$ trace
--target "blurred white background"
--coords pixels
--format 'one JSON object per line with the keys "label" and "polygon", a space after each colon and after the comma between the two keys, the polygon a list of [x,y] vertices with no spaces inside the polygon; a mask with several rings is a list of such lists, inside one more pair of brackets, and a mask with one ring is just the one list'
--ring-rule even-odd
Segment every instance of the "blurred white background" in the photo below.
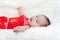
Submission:
{"label": "blurred white background", "polygon": [[0,15],[8,16],[9,17],[18,16],[18,13],[16,8],[18,7],[22,7],[24,12],[28,18],[29,17],[30,17],[34,15],[43,14],[49,17],[52,22],[53,22],[54,14],[54,12],[53,12],[55,9],[56,4],[56,0],[17,0],[19,1],[15,0],[0,0]]}
{"label": "blurred white background", "polygon": [[56,5],[55,6],[54,13],[55,17],[54,18],[56,19],[55,22],[59,22],[60,24],[60,0],[56,0]]}

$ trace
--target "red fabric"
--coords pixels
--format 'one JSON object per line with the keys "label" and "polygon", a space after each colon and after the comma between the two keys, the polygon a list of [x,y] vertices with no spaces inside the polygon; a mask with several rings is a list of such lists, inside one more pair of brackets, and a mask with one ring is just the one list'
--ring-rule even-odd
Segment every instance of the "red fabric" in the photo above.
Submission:
{"label": "red fabric", "polygon": [[0,22],[4,23],[7,22],[7,17],[3,16],[0,16]]}
{"label": "red fabric", "polygon": [[28,18],[23,15],[22,16],[13,18],[9,18],[8,27],[6,28],[11,29],[15,28],[13,27],[22,26],[26,26],[24,25],[30,26],[29,21],[28,23]]}
{"label": "red fabric", "polygon": [[[13,29],[14,27],[21,26],[26,26],[24,25],[29,26],[30,26],[29,21],[28,23],[28,18],[23,15],[19,17],[8,18],[4,16],[0,16],[0,29],[7,29],[5,28],[9,29]],[[8,20],[8,21],[7,22],[7,20]],[[7,24],[6,25],[6,23],[7,23]]]}
{"label": "red fabric", "polygon": [[11,29],[14,28],[14,27],[19,25],[18,22],[18,17],[14,17],[16,18],[9,18],[9,20],[8,24],[7,29]]}
{"label": "red fabric", "polygon": [[2,23],[0,23],[0,29],[5,29],[6,27],[7,26]]}
{"label": "red fabric", "polygon": [[0,16],[0,29],[5,29],[6,27],[6,25],[5,25],[7,22],[7,17],[3,16]]}

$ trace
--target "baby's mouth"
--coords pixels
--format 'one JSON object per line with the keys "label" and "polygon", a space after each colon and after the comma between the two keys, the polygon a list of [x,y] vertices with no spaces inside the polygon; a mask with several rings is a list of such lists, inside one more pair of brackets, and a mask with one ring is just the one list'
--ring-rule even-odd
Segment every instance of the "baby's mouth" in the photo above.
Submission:
{"label": "baby's mouth", "polygon": [[30,18],[31,23],[32,22],[32,18]]}

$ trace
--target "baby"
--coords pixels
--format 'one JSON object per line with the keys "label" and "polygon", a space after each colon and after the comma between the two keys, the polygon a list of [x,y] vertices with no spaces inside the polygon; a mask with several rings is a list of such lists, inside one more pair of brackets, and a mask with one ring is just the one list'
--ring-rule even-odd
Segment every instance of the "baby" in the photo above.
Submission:
{"label": "baby", "polygon": [[17,8],[20,15],[19,17],[13,17],[9,18],[5,16],[0,16],[0,29],[13,29],[14,32],[22,32],[26,30],[31,27],[38,27],[36,26],[41,27],[48,27],[46,26],[50,25],[50,20],[48,19],[49,18],[44,15],[39,15],[30,17],[32,18],[27,18],[24,14],[21,7],[20,7],[18,8]]}
{"label": "baby", "polygon": [[20,7],[18,8],[17,8],[20,15],[19,19],[18,23],[19,21],[19,26],[14,27],[13,30],[15,32],[22,32],[26,30],[31,27],[38,27],[36,26],[43,27],[48,27],[46,26],[50,25],[50,20],[48,19],[49,18],[44,15],[39,15],[30,17],[32,18],[27,18],[24,14],[21,7]]}

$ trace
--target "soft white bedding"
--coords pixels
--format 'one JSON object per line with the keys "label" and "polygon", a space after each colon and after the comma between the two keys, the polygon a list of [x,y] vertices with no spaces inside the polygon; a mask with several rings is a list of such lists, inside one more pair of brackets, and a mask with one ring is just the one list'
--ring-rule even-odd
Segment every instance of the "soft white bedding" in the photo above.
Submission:
{"label": "soft white bedding", "polygon": [[[4,30],[0,29],[0,40],[60,40],[60,26],[59,28],[60,24],[60,16],[59,18],[60,11],[57,10],[60,10],[59,8],[60,8],[59,4],[60,2],[59,0],[55,1],[57,0],[28,0],[30,1],[26,0],[17,0],[19,1],[15,0],[0,0],[0,16],[3,15],[9,17],[14,17],[19,15],[17,9],[16,8],[20,6],[24,8],[23,9],[24,12],[27,17],[30,17],[34,15],[40,14],[44,14],[49,17],[49,18],[51,21],[51,25],[46,28],[47,27],[37,27],[33,28],[33,27],[29,29],[24,32],[16,33],[11,30],[6,29]],[[33,3],[32,4],[32,2],[33,2]]]}
{"label": "soft white bedding", "polygon": [[60,26],[60,25],[58,25],[58,23],[54,25],[52,25],[46,28],[44,27],[37,27],[33,28],[33,27],[29,29],[24,32],[16,33],[11,30],[5,30],[7,29],[3,30],[0,30],[0,40],[60,40],[60,29],[55,27],[58,26]]}

